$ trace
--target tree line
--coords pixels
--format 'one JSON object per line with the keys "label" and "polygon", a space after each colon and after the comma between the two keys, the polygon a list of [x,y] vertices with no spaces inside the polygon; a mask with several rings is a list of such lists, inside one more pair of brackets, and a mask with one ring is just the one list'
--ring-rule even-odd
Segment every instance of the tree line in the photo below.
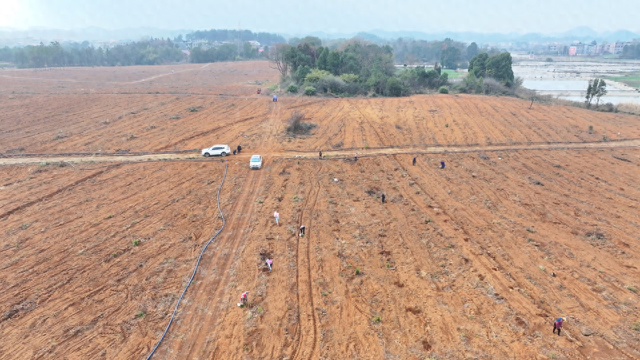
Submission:
{"label": "tree line", "polygon": [[261,53],[258,48],[248,42],[244,42],[241,48],[233,44],[223,44],[218,46],[204,47],[200,46],[190,49],[190,62],[195,63],[203,63],[240,60],[255,59],[263,58],[263,53],[266,54],[269,50],[268,46],[263,47],[264,52]]}
{"label": "tree line", "polygon": [[632,44],[624,46],[621,56],[622,58],[631,59],[640,59],[640,42],[637,42]]}
{"label": "tree line", "polygon": [[100,47],[96,48],[86,42],[81,44],[74,44],[70,46],[63,46],[58,42],[51,42],[48,46],[41,43],[37,46],[27,46],[20,48],[0,48],[0,61],[13,62],[17,68],[63,67],[68,66],[118,66],[141,65],[155,65],[183,61],[185,56],[178,46],[169,39],[151,39],[124,44],[119,44],[113,47],[104,49]]}
{"label": "tree line", "polygon": [[[231,30],[221,29],[217,30],[213,29],[211,30],[205,30],[189,33],[185,36],[187,41],[200,40],[204,40],[212,42],[238,42],[257,41],[262,45],[269,45],[277,43],[283,43],[287,41],[280,35],[271,33],[261,32],[254,33],[249,30]],[[181,34],[176,40],[181,41],[182,39]]]}
{"label": "tree line", "polygon": [[[348,95],[367,94],[389,96],[403,96],[435,90],[447,94],[452,87],[454,91],[473,93],[511,93],[522,83],[513,77],[511,54],[496,51],[479,53],[478,45],[474,43],[467,46],[449,39],[439,42],[423,43],[424,47],[433,50],[430,56],[439,56],[432,68],[421,66],[404,66],[398,69],[394,62],[399,58],[394,52],[394,45],[377,45],[357,39],[352,39],[338,44],[335,48],[322,46],[322,41],[315,37],[307,37],[288,44],[282,43],[271,46],[270,59],[275,67],[279,70],[283,86],[290,92],[297,92],[302,88],[305,94],[328,93],[336,95]],[[469,75],[459,84],[450,84],[448,74],[443,68],[454,69],[466,64],[469,68]],[[406,52],[407,46],[402,56],[406,58],[411,52]],[[411,51],[415,52],[421,46],[413,46]],[[425,58],[419,58],[418,62],[427,62]]]}
{"label": "tree line", "polygon": [[313,36],[297,40],[297,46],[281,43],[271,47],[270,58],[275,68],[279,70],[283,83],[289,92],[298,92],[299,86],[303,87],[305,93],[311,95],[317,92],[348,95],[366,94],[370,92],[375,95],[394,96],[408,95],[426,88],[435,88],[447,84],[447,75],[438,67],[428,70],[422,67],[397,71],[394,62],[394,51],[390,45],[377,45],[353,39],[343,43],[336,49],[322,46],[321,40]]}

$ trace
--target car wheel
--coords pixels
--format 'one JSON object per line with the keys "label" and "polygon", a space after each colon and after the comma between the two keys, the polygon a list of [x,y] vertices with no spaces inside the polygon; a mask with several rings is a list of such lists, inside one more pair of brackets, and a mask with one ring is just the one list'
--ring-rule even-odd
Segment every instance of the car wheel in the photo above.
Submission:
{"label": "car wheel", "polygon": [[223,155],[223,157],[227,155],[227,153],[226,152],[222,152],[221,155],[222,157]]}
{"label": "car wheel", "polygon": [[205,153],[204,156],[206,157],[210,157],[210,153]]}

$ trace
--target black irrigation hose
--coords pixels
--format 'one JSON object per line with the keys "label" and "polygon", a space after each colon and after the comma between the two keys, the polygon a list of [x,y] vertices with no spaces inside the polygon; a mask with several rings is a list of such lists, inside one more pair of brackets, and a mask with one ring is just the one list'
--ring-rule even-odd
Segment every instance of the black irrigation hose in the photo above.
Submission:
{"label": "black irrigation hose", "polygon": [[187,290],[191,284],[196,273],[200,262],[203,255],[209,245],[220,233],[224,229],[225,225],[225,219],[220,206],[220,195],[221,189],[225,181],[227,172],[228,164],[229,163],[225,162],[225,170],[222,181],[219,187],[217,195],[217,204],[220,215],[222,218],[222,226],[214,236],[206,243],[201,252],[199,256],[195,267],[193,273],[179,299],[178,300],[173,313],[169,322],[164,332],[156,345],[146,359],[149,360],[154,354],[157,349],[164,339],[173,321],[180,303]]}

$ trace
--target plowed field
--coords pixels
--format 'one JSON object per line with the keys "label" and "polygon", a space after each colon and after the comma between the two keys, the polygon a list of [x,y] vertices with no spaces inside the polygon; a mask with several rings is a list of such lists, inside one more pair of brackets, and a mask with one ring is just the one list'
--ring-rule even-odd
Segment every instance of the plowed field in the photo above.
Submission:
{"label": "plowed field", "polygon": [[[574,108],[533,104],[518,99],[474,96],[436,95],[394,99],[330,99],[283,96],[274,104],[268,96],[255,94],[256,83],[277,82],[278,74],[264,62],[120,68],[73,68],[41,72],[16,70],[0,72],[0,276],[0,359],[144,359],[159,341],[203,246],[222,226],[215,199],[227,163],[229,172],[219,197],[227,225],[204,253],[200,266],[154,359],[640,359],[640,119],[626,115],[597,113]],[[203,160],[198,150],[216,143],[242,144],[242,155]],[[293,111],[303,112],[305,120],[318,125],[309,136],[289,137],[284,130]],[[260,171],[248,171],[248,157],[255,153],[264,155],[265,163]],[[561,336],[551,334],[554,317],[568,317]],[[249,307],[236,307],[240,293],[249,290]],[[268,257],[275,261],[271,273],[263,262]],[[306,225],[306,236],[296,236],[299,225]],[[280,226],[273,221],[273,210],[280,211]]]}

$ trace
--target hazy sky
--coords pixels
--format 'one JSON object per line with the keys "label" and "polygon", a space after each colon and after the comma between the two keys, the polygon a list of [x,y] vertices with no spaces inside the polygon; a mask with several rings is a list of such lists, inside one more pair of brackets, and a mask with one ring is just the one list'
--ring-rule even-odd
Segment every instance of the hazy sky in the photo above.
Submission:
{"label": "hazy sky", "polygon": [[393,0],[136,0],[0,0],[0,26],[24,29],[30,27],[43,27],[65,29],[94,26],[112,29],[135,27],[154,27],[168,29],[185,29],[238,28],[239,24],[245,29],[293,34],[316,31],[333,32],[353,32],[380,29],[391,31],[407,30],[428,32],[439,31],[515,32],[520,33],[534,32],[549,33],[561,32],[580,26],[588,26],[597,31],[605,31],[622,29],[640,32],[640,0]]}

